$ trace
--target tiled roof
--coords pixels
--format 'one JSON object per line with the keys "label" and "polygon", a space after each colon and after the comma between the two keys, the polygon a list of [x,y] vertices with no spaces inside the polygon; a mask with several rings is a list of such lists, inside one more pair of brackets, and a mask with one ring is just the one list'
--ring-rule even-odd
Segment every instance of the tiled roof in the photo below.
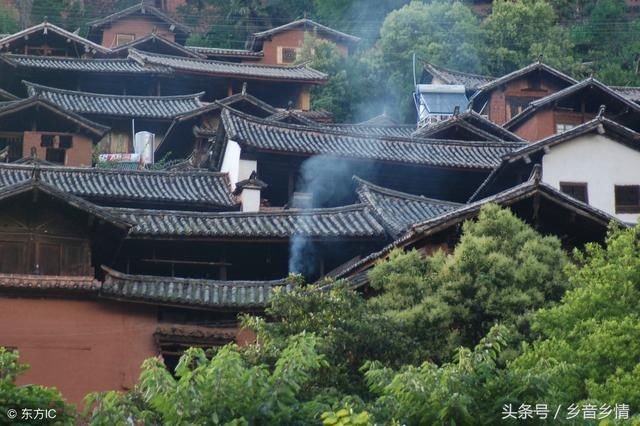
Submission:
{"label": "tiled roof", "polygon": [[188,35],[191,31],[189,27],[177,21],[160,10],[142,1],[141,3],[121,10],[105,17],[92,21],[87,24],[91,29],[93,31],[120,19],[137,13],[154,15],[155,19],[163,22],[174,29]]}
{"label": "tiled roof", "polygon": [[72,122],[75,128],[74,131],[80,129],[87,131],[95,137],[101,138],[109,131],[109,127],[104,126],[63,108],[45,99],[34,97],[8,102],[0,103],[0,117],[9,116],[28,109],[35,109],[37,113],[46,110],[57,115],[62,122],[67,121]]}
{"label": "tiled roof", "polygon": [[387,114],[383,113],[368,120],[358,123],[348,124],[350,123],[344,123],[327,124],[326,126],[331,129],[341,132],[360,134],[400,137],[410,137],[417,127],[411,124],[400,124],[391,119]]}
{"label": "tiled roof", "polygon": [[631,147],[640,151],[640,133],[639,133],[605,117],[600,116],[583,124],[578,125],[571,129],[561,133],[553,135],[534,143],[529,144],[506,155],[505,160],[511,161],[538,152],[543,151],[555,145],[575,139],[575,138],[587,133],[604,131],[606,135],[612,136],[616,139],[624,142]]}
{"label": "tiled roof", "polygon": [[577,83],[578,81],[556,69],[541,62],[534,62],[534,63],[512,72],[501,77],[488,82],[479,87],[478,86],[479,92],[474,95],[472,99],[477,97],[480,92],[487,92],[501,85],[535,71],[543,71],[565,82],[570,85]]}
{"label": "tiled roof", "polygon": [[250,79],[301,81],[315,83],[324,82],[327,78],[326,74],[304,65],[296,66],[277,66],[235,63],[219,61],[154,54],[131,49],[128,57],[135,60],[141,65],[148,65],[171,68],[175,70],[219,76],[244,77]]}
{"label": "tiled roof", "polygon": [[594,88],[625,106],[626,112],[631,111],[640,112],[640,106],[594,78],[591,77],[557,92],[529,103],[529,106],[506,122],[503,126],[508,129],[512,129],[520,124],[538,109],[549,105],[553,105],[560,100],[569,97],[582,90]]}
{"label": "tiled roof", "polygon": [[360,38],[336,30],[318,23],[310,19],[304,18],[267,30],[253,34],[253,38],[258,39],[262,39],[278,33],[299,27],[302,27],[316,31],[321,34],[327,35],[333,38],[345,40],[351,42],[358,42]]}
{"label": "tiled roof", "polygon": [[293,110],[282,110],[273,114],[266,118],[268,120],[286,123],[293,124],[298,124],[310,126],[316,126],[319,124]]}
{"label": "tiled roof", "polygon": [[577,200],[570,196],[565,194],[545,183],[540,181],[540,170],[534,168],[531,178],[523,183],[494,195],[461,207],[412,225],[407,232],[379,251],[373,253],[340,271],[334,278],[346,278],[354,276],[370,267],[378,261],[385,258],[393,249],[405,247],[419,239],[433,234],[469,219],[475,217],[483,206],[490,203],[495,203],[501,206],[509,206],[521,200],[539,195],[549,200],[553,200],[564,207],[577,213],[599,224],[605,229],[612,220],[624,227],[626,225],[613,216],[594,207]]}
{"label": "tiled roof", "polygon": [[131,42],[120,45],[111,49],[110,52],[112,56],[128,54],[128,49],[135,48],[145,51],[144,45],[148,45],[150,44],[157,47],[161,45],[173,51],[177,52],[177,54],[189,57],[202,58],[205,56],[194,50],[185,47],[154,32],[143,37],[135,39]]}
{"label": "tiled roof", "polygon": [[144,66],[137,62],[129,59],[93,59],[61,58],[38,56],[6,54],[0,54],[0,59],[10,65],[15,67],[35,69],[97,73],[118,74],[171,74],[173,69],[163,66]]}
{"label": "tiled roof", "polygon": [[266,305],[272,297],[274,289],[278,287],[291,288],[285,280],[261,281],[224,281],[170,277],[124,274],[102,266],[106,273],[105,280],[102,286],[101,295],[129,301],[145,301],[162,304],[195,306],[216,308],[255,307],[261,307]]}
{"label": "tiled roof", "polygon": [[391,162],[448,167],[456,167],[490,169],[498,165],[502,156],[523,145],[519,143],[495,142],[466,142],[386,137],[345,133],[320,127],[309,127],[277,123],[259,119],[237,112],[226,109],[221,113],[228,138],[243,145],[264,151],[309,155],[321,154],[358,159],[387,161]]}
{"label": "tiled roof", "polygon": [[99,290],[101,283],[90,276],[52,276],[38,275],[6,274],[4,273],[0,275],[0,290],[56,290],[69,291],[96,292]]}
{"label": "tiled roof", "polygon": [[103,115],[138,118],[147,118],[170,119],[182,114],[201,108],[203,105],[200,99],[204,92],[178,96],[138,96],[110,95],[73,91],[48,87],[23,81],[27,88],[29,96],[37,96],[45,99],[63,108],[80,114]]}
{"label": "tiled roof", "polygon": [[[236,206],[236,201],[230,191],[227,174],[207,172],[127,171],[89,168],[47,167],[41,166],[39,170],[41,180],[61,191],[99,202],[151,202],[169,205],[188,205],[193,207],[216,208],[232,208]],[[0,187],[11,185],[31,179],[35,166],[4,164],[0,166]]]}
{"label": "tiled roof", "polygon": [[384,228],[380,225],[369,208],[363,204],[345,207],[303,210],[292,209],[287,210],[252,212],[230,212],[210,213],[129,209],[114,208],[109,210],[114,214],[119,215],[126,221],[134,224],[130,231],[131,237],[170,237],[174,236],[198,238],[216,238],[287,239],[295,234],[311,238],[382,238],[385,234]]}
{"label": "tiled roof", "polygon": [[640,87],[616,86],[608,86],[622,96],[634,102],[640,102]]}
{"label": "tiled roof", "polygon": [[257,52],[249,50],[243,49],[230,49],[207,47],[189,46],[185,46],[185,48],[201,55],[208,56],[235,57],[240,57],[259,58],[263,56],[263,52],[261,51]]}
{"label": "tiled roof", "polygon": [[18,100],[19,98],[15,95],[7,91],[0,88],[0,101],[9,101]]}
{"label": "tiled roof", "polygon": [[434,65],[426,62],[424,66],[424,71],[431,74],[433,76],[437,76],[444,84],[459,85],[463,85],[468,89],[473,90],[477,89],[481,86],[496,79],[493,77],[474,74],[448,69],[443,67]]}
{"label": "tiled roof", "polygon": [[414,224],[459,208],[461,204],[427,198],[388,189],[373,184],[356,177],[355,179],[358,184],[357,191],[360,201],[371,206],[389,233],[396,237]]}
{"label": "tiled roof", "polygon": [[83,45],[86,52],[100,53],[104,54],[109,52],[109,49],[82,37],[74,33],[68,31],[46,21],[13,34],[7,35],[0,39],[0,50],[3,48],[9,47],[12,42],[23,39],[40,32],[47,35],[50,33],[57,34],[68,41],[72,41]]}
{"label": "tiled roof", "polygon": [[506,129],[496,124],[474,111],[470,110],[437,123],[427,125],[417,130],[412,134],[414,137],[437,138],[439,133],[445,133],[452,128],[458,126],[475,135],[477,139],[489,141],[504,141],[523,142],[522,138]]}

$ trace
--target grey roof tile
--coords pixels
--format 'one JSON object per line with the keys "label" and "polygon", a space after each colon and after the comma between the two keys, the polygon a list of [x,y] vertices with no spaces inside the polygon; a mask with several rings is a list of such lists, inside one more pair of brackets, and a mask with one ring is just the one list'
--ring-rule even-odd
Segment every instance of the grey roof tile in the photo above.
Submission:
{"label": "grey roof tile", "polygon": [[172,119],[179,115],[193,111],[204,106],[200,99],[204,92],[177,96],[132,96],[99,94],[58,89],[22,81],[27,87],[29,96],[35,96],[43,98],[63,108],[80,114],[103,115],[140,118]]}
{"label": "grey roof tile", "polygon": [[424,71],[438,77],[444,84],[463,85],[468,89],[475,90],[482,86],[496,79],[493,77],[468,73],[460,71],[454,70],[428,63],[425,63],[424,67]]}
{"label": "grey roof tile", "polygon": [[282,287],[286,290],[291,289],[286,280],[256,281],[225,281],[157,276],[135,275],[125,274],[103,266],[106,276],[100,292],[102,296],[134,301],[138,300],[165,304],[195,306],[215,308],[233,307],[264,307],[270,300],[276,287]]}
{"label": "grey roof tile", "polygon": [[228,138],[243,145],[263,151],[271,151],[295,154],[314,155],[322,154],[359,159],[434,166],[491,169],[498,165],[502,156],[522,146],[522,143],[506,142],[469,142],[390,137],[347,133],[321,127],[312,127],[287,124],[258,119],[226,108],[222,113],[222,117]]}
{"label": "grey roof tile", "polygon": [[386,232],[374,216],[372,210],[363,204],[343,207],[303,210],[293,209],[289,210],[250,212],[223,212],[211,213],[113,208],[111,212],[134,224],[130,231],[131,237],[170,237],[174,236],[199,238],[278,239],[287,239],[294,235],[299,235],[311,238],[384,238]]}
{"label": "grey roof tile", "polygon": [[358,185],[357,191],[360,201],[369,205],[391,235],[396,237],[414,224],[459,208],[461,204],[441,200],[437,200],[384,188],[358,178],[354,177]]}
{"label": "grey roof tile", "polygon": [[30,179],[37,167],[41,180],[59,190],[96,201],[136,201],[155,202],[170,205],[178,204],[183,205],[187,204],[194,207],[225,208],[235,207],[237,203],[231,192],[226,173],[200,172],[134,171],[86,168],[33,166],[2,164],[0,168],[0,187],[11,185]]}
{"label": "grey roof tile", "polygon": [[324,82],[328,75],[307,66],[276,66],[252,64],[246,64],[191,58],[154,54],[131,49],[128,57],[136,60],[141,65],[147,65],[167,67],[177,70],[220,76],[227,76],[277,80],[300,81],[315,83]]}
{"label": "grey roof tile", "polygon": [[137,62],[129,59],[94,59],[62,58],[26,55],[0,54],[0,59],[12,66],[23,68],[65,71],[117,74],[171,74],[173,69],[163,66],[144,66]]}

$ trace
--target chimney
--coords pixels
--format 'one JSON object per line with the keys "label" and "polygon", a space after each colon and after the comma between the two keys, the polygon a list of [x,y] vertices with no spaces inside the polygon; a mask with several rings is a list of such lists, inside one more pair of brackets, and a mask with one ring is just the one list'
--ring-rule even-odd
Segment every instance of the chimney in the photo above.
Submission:
{"label": "chimney", "polygon": [[237,183],[234,191],[234,195],[239,196],[243,212],[257,212],[260,210],[261,200],[261,190],[267,187],[266,183],[258,179],[255,171],[250,175],[249,179],[243,180]]}

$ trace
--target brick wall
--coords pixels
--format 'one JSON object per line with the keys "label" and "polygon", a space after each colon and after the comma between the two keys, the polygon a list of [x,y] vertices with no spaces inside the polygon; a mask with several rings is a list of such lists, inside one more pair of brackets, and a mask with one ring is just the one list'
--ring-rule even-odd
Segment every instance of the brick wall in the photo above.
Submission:
{"label": "brick wall", "polygon": [[[84,167],[90,167],[92,164],[92,141],[84,135],[72,134],[72,147],[66,151],[65,166]],[[23,157],[30,157],[32,148],[35,148],[37,159],[46,160],[46,148],[41,146],[42,135],[49,134],[60,134],[54,133],[25,131],[23,141]]]}

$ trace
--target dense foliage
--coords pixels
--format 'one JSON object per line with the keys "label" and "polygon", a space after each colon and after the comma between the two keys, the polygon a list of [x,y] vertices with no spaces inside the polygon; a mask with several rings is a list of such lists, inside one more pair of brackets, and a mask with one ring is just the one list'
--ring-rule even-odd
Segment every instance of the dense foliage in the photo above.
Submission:
{"label": "dense foliage", "polygon": [[[636,310],[640,289],[640,228],[612,229],[605,246],[590,245],[568,264],[555,238],[542,237],[507,211],[489,205],[477,221],[464,224],[462,240],[451,254],[438,253],[423,259],[414,252],[393,254],[392,259],[377,266],[370,276],[378,291],[366,299],[343,283],[324,283],[306,286],[293,276],[293,291],[278,293],[268,312],[270,321],[248,316],[243,322],[257,331],[259,343],[242,348],[230,345],[210,354],[195,348],[184,355],[173,378],[157,358],[146,361],[139,385],[133,392],[98,394],[90,397],[90,419],[96,424],[109,424],[126,419],[151,423],[268,424],[454,424],[458,425],[497,424],[507,409],[544,402],[552,414],[558,405],[564,407],[558,424],[585,424],[582,417],[567,419],[567,409],[572,403],[603,408],[626,404],[634,424],[639,424],[640,398],[637,385],[640,375],[640,316]],[[448,331],[429,321],[431,315],[443,317]],[[606,424],[616,424],[612,407]],[[528,424],[544,423],[539,419],[529,418]],[[505,424],[517,424],[523,420],[509,419]],[[459,316],[461,322],[448,321]]]}
{"label": "dense foliage", "polygon": [[[63,398],[56,389],[35,385],[16,385],[16,378],[30,368],[27,364],[19,364],[19,353],[15,351],[10,351],[0,346],[0,424],[52,424],[51,420],[45,418],[43,413],[37,419],[36,410],[47,410],[51,416],[56,419],[57,424],[71,424],[74,417],[74,408],[65,404]],[[11,410],[16,410],[12,415]],[[15,415],[13,419],[8,418]]]}

